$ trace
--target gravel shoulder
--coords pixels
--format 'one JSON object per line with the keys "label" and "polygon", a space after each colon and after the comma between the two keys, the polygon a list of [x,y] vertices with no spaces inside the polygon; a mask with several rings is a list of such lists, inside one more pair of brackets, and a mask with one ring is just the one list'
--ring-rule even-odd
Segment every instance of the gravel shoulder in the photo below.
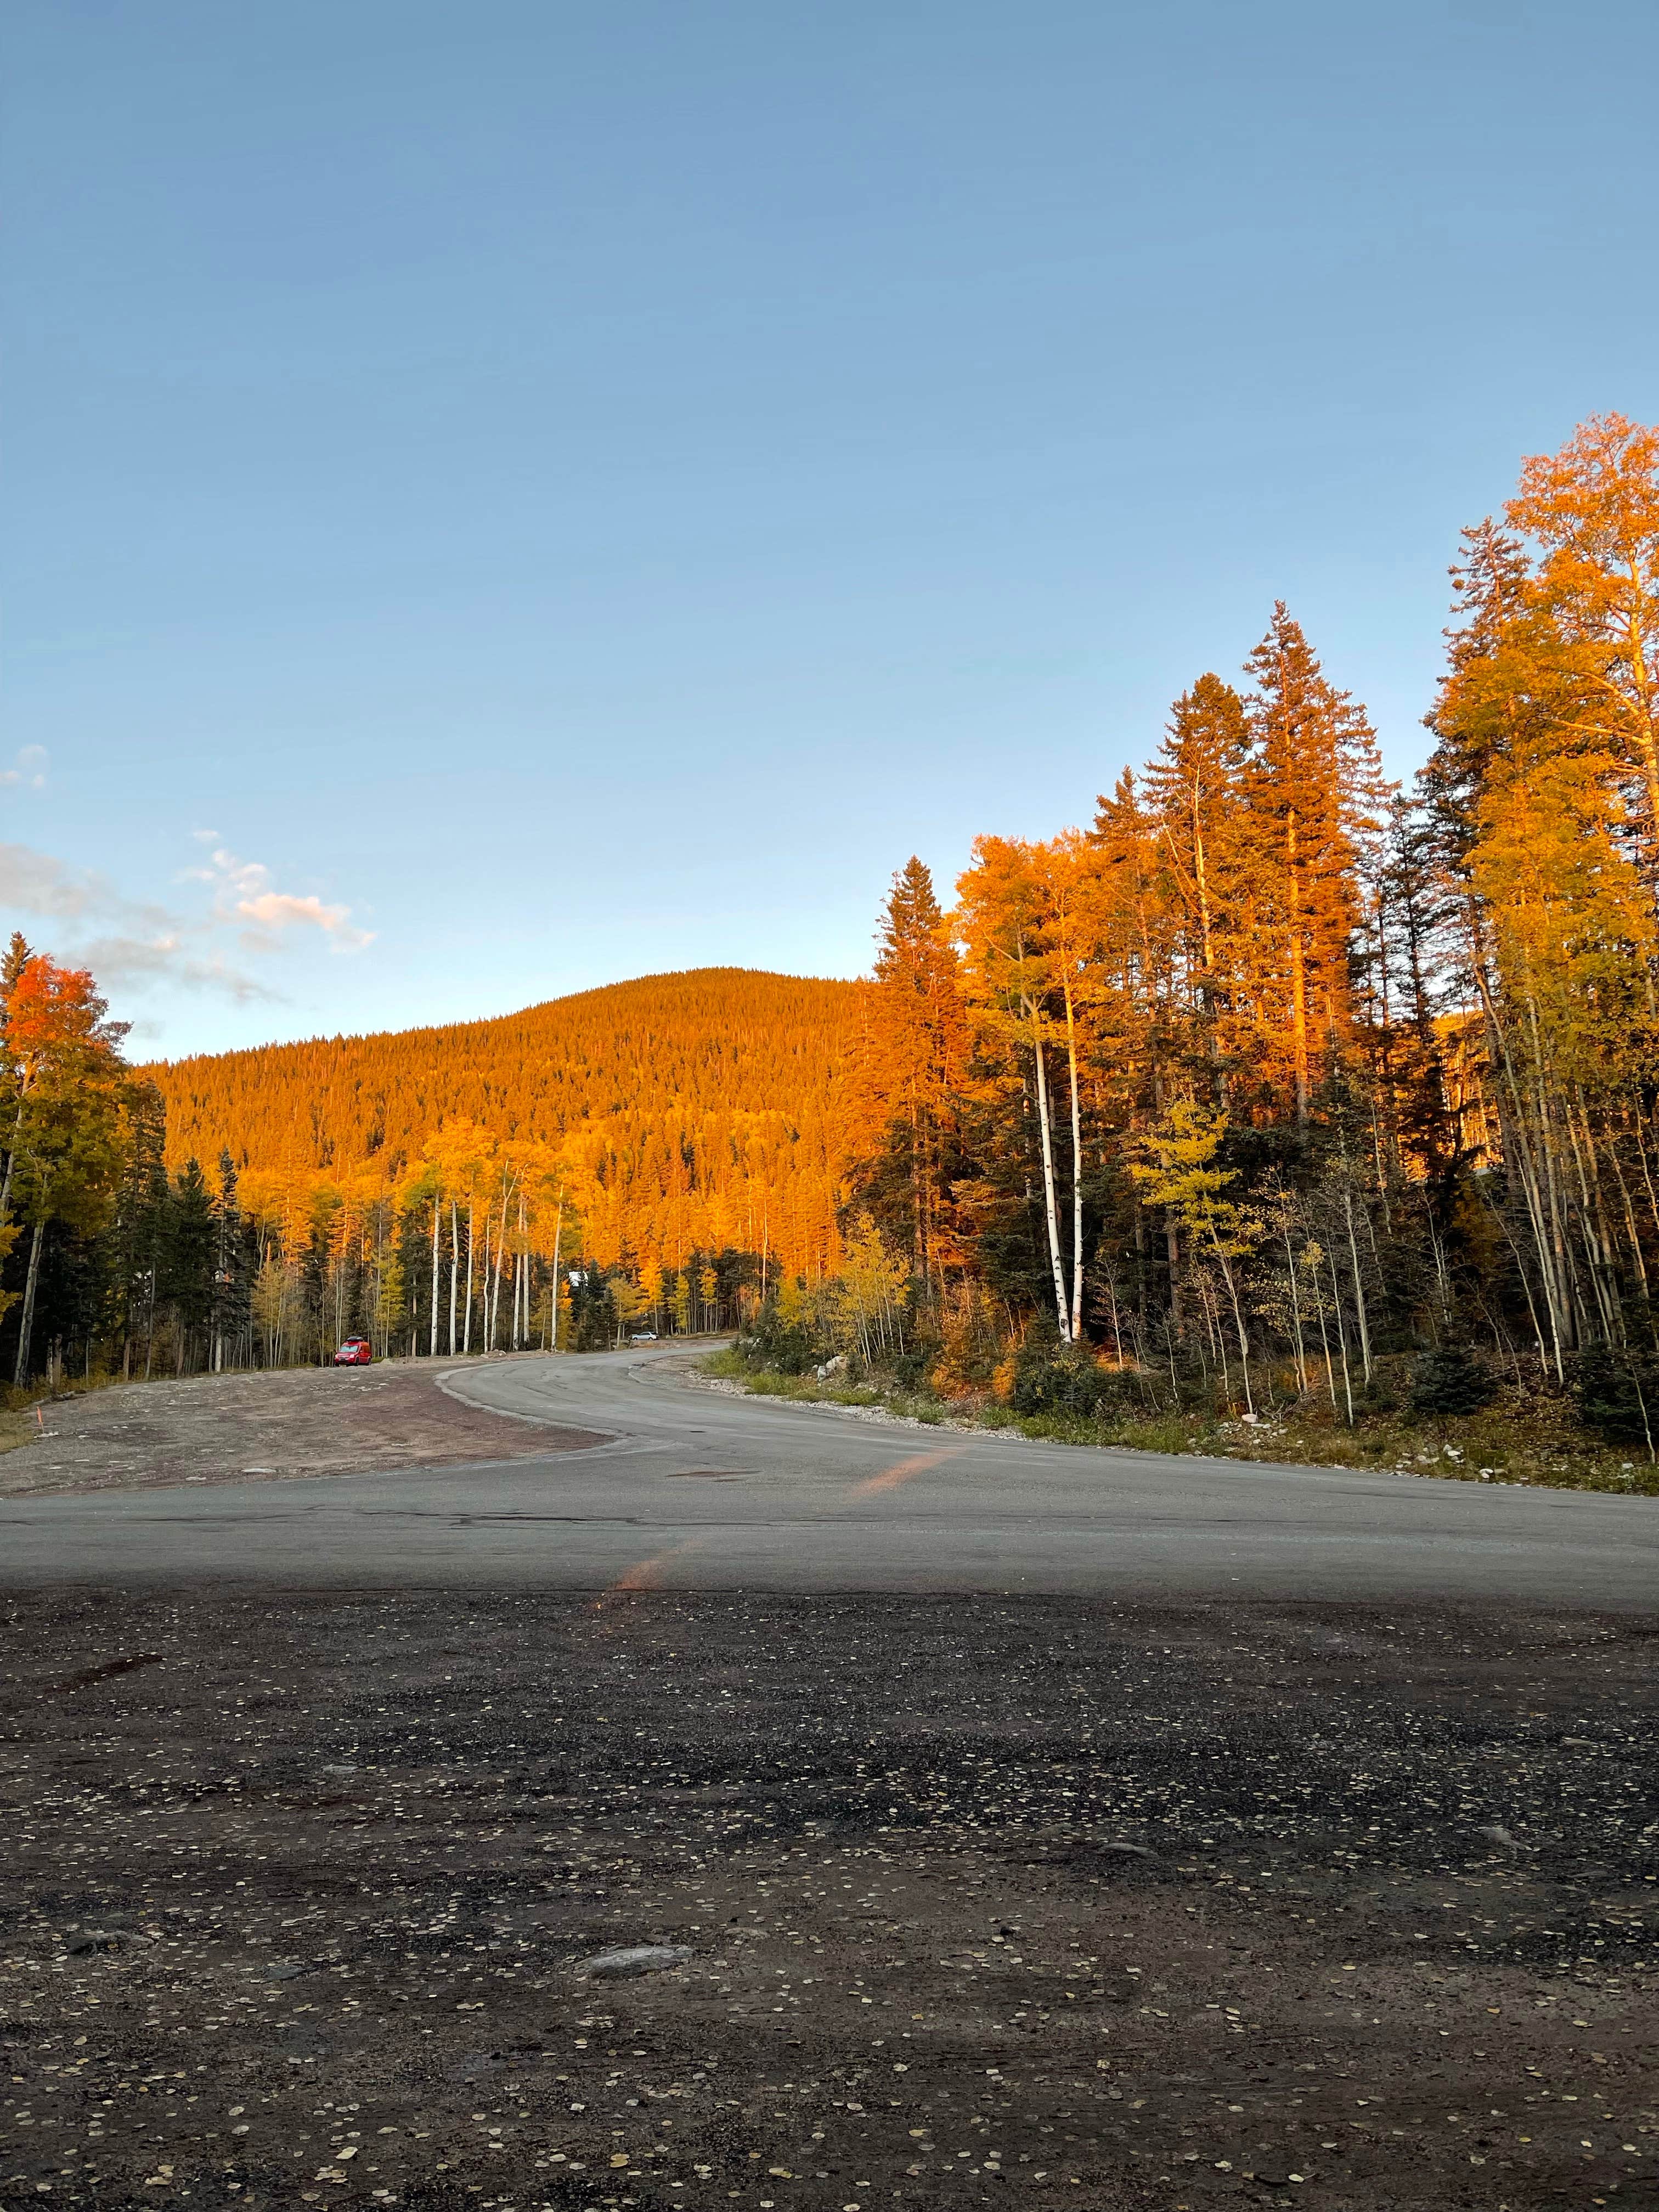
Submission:
{"label": "gravel shoulder", "polygon": [[459,1359],[438,1363],[386,1361],[368,1369],[301,1369],[137,1382],[64,1397],[46,1406],[28,1442],[0,1458],[0,1497],[325,1476],[534,1457],[606,1442],[602,1432],[540,1424],[464,1401],[439,1387],[444,1376],[464,1382],[468,1370],[502,1362]]}
{"label": "gravel shoulder", "polygon": [[[0,2203],[463,2208],[953,2208],[1015,2203],[1197,2212],[1244,2204],[1522,2211],[1659,2204],[1659,1621],[1493,1607],[1122,1603],[1055,1598],[767,1596],[436,1590],[285,1595],[200,1587],[134,1595],[48,1589],[7,1599],[0,1687],[0,1808],[9,1878],[0,1897]],[[584,1972],[595,1954],[648,1943],[684,1952],[634,1978]]]}

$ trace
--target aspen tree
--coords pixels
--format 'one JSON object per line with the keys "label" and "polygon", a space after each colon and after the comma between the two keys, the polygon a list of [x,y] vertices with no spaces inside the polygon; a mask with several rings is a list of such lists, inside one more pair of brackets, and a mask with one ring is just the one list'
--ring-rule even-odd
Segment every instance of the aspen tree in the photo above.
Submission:
{"label": "aspen tree", "polygon": [[958,882],[957,925],[966,943],[969,985],[981,1023],[991,1036],[1029,1047],[1032,1055],[1043,1188],[1042,1213],[1051,1271],[1057,1327],[1062,1344],[1072,1342],[1071,1317],[1059,1224],[1052,1128],[1044,1043],[1050,1025],[1042,1002],[1048,980],[1039,949],[1042,917],[1040,890],[1030,847],[1013,841],[983,836],[975,842],[973,864]]}
{"label": "aspen tree", "polygon": [[1083,1182],[1084,1167],[1079,1057],[1078,1010],[1090,994],[1091,958],[1098,927],[1088,853],[1079,832],[1067,831],[1048,844],[1036,847],[1035,856],[1042,906],[1042,941],[1050,988],[1058,988],[1062,1006],[1070,1109],[1072,1218],[1072,1259],[1068,1340],[1082,1342],[1085,1279]]}
{"label": "aspen tree", "polygon": [[1659,891],[1659,431],[1613,413],[1590,417],[1557,454],[1530,457],[1523,465],[1519,489],[1504,509],[1509,524],[1541,548],[1534,589],[1550,611],[1554,633],[1585,696],[1571,731],[1611,757],[1625,786],[1631,815],[1639,826],[1648,883]]}

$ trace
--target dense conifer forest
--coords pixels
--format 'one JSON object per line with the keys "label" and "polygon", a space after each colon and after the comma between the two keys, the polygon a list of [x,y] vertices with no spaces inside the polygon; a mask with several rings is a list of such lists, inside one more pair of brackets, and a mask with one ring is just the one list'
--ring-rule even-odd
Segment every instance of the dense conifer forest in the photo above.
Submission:
{"label": "dense conifer forest", "polygon": [[94,983],[15,940],[5,967],[5,1371],[144,1371],[320,1358],[348,1331],[422,1353],[743,1327],[748,1362],[790,1374],[827,1366],[927,1396],[1073,1419],[1307,1416],[1349,1431],[1382,1413],[1449,1419],[1515,1393],[1543,1395],[1650,1462],[1659,1427],[1659,1194],[1654,1047],[1659,1036],[1659,433],[1609,415],[1523,467],[1515,497],[1465,536],[1426,764],[1409,789],[1387,781],[1367,716],[1283,604],[1241,669],[1194,671],[1138,773],[1122,773],[1083,826],[1041,842],[984,836],[948,900],[914,858],[894,878],[871,980],[849,985],[727,969],[644,979],[485,1023],[127,1068]]}

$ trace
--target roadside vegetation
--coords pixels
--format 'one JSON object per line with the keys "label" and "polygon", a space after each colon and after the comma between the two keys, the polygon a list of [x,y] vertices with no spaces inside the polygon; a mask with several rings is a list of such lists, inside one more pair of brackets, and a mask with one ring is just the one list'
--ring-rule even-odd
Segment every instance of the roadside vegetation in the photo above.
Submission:
{"label": "roadside vegetation", "polygon": [[1483,1404],[1462,1412],[1443,1398],[1438,1411],[1425,1401],[1460,1364],[1389,1361],[1371,1401],[1350,1426],[1316,1399],[1271,1398],[1267,1411],[1249,1419],[1197,1387],[1181,1395],[1136,1375],[1050,1346],[1021,1347],[984,1389],[950,1396],[931,1384],[929,1364],[906,1362],[902,1376],[823,1347],[823,1358],[796,1371],[773,1363],[793,1358],[769,1311],[751,1333],[701,1363],[709,1378],[763,1397],[880,1411],[929,1425],[1014,1432],[1034,1440],[1157,1453],[1219,1455],[1283,1464],[1341,1466],[1463,1480],[1659,1497],[1659,1471],[1642,1447],[1589,1428],[1575,1398],[1524,1382],[1482,1380]]}
{"label": "roadside vegetation", "polygon": [[1387,781],[1364,708],[1334,681],[1283,604],[1235,683],[1209,670],[1180,696],[1143,771],[1123,771],[1087,827],[1042,841],[981,836],[946,912],[920,858],[897,873],[881,925],[869,1012],[848,1091],[854,1148],[836,1279],[781,1285],[745,1331],[736,1364],[763,1388],[872,1393],[925,1419],[963,1418],[1056,1437],[1620,1490],[1659,1490],[1659,432],[1611,415],[1587,422],[1559,453],[1530,458],[1503,514],[1467,532],[1429,758],[1411,792]]}

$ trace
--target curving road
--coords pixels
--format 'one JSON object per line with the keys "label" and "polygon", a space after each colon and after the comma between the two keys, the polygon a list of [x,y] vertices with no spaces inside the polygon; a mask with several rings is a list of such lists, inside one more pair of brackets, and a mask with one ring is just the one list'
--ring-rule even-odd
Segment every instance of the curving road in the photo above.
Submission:
{"label": "curving road", "polygon": [[442,1377],[453,1394],[498,1412],[608,1432],[612,1443],[538,1459],[351,1477],[15,1499],[0,1505],[0,1587],[70,1582],[121,1585],[216,1579],[291,1587],[495,1585],[886,1591],[949,1590],[1376,1600],[1514,1600],[1601,1610],[1648,1610],[1659,1596],[1659,1502],[1334,1470],[1036,1445],[1018,1439],[872,1424],[851,1416],[690,1389],[657,1370],[672,1352],[520,1359]]}

